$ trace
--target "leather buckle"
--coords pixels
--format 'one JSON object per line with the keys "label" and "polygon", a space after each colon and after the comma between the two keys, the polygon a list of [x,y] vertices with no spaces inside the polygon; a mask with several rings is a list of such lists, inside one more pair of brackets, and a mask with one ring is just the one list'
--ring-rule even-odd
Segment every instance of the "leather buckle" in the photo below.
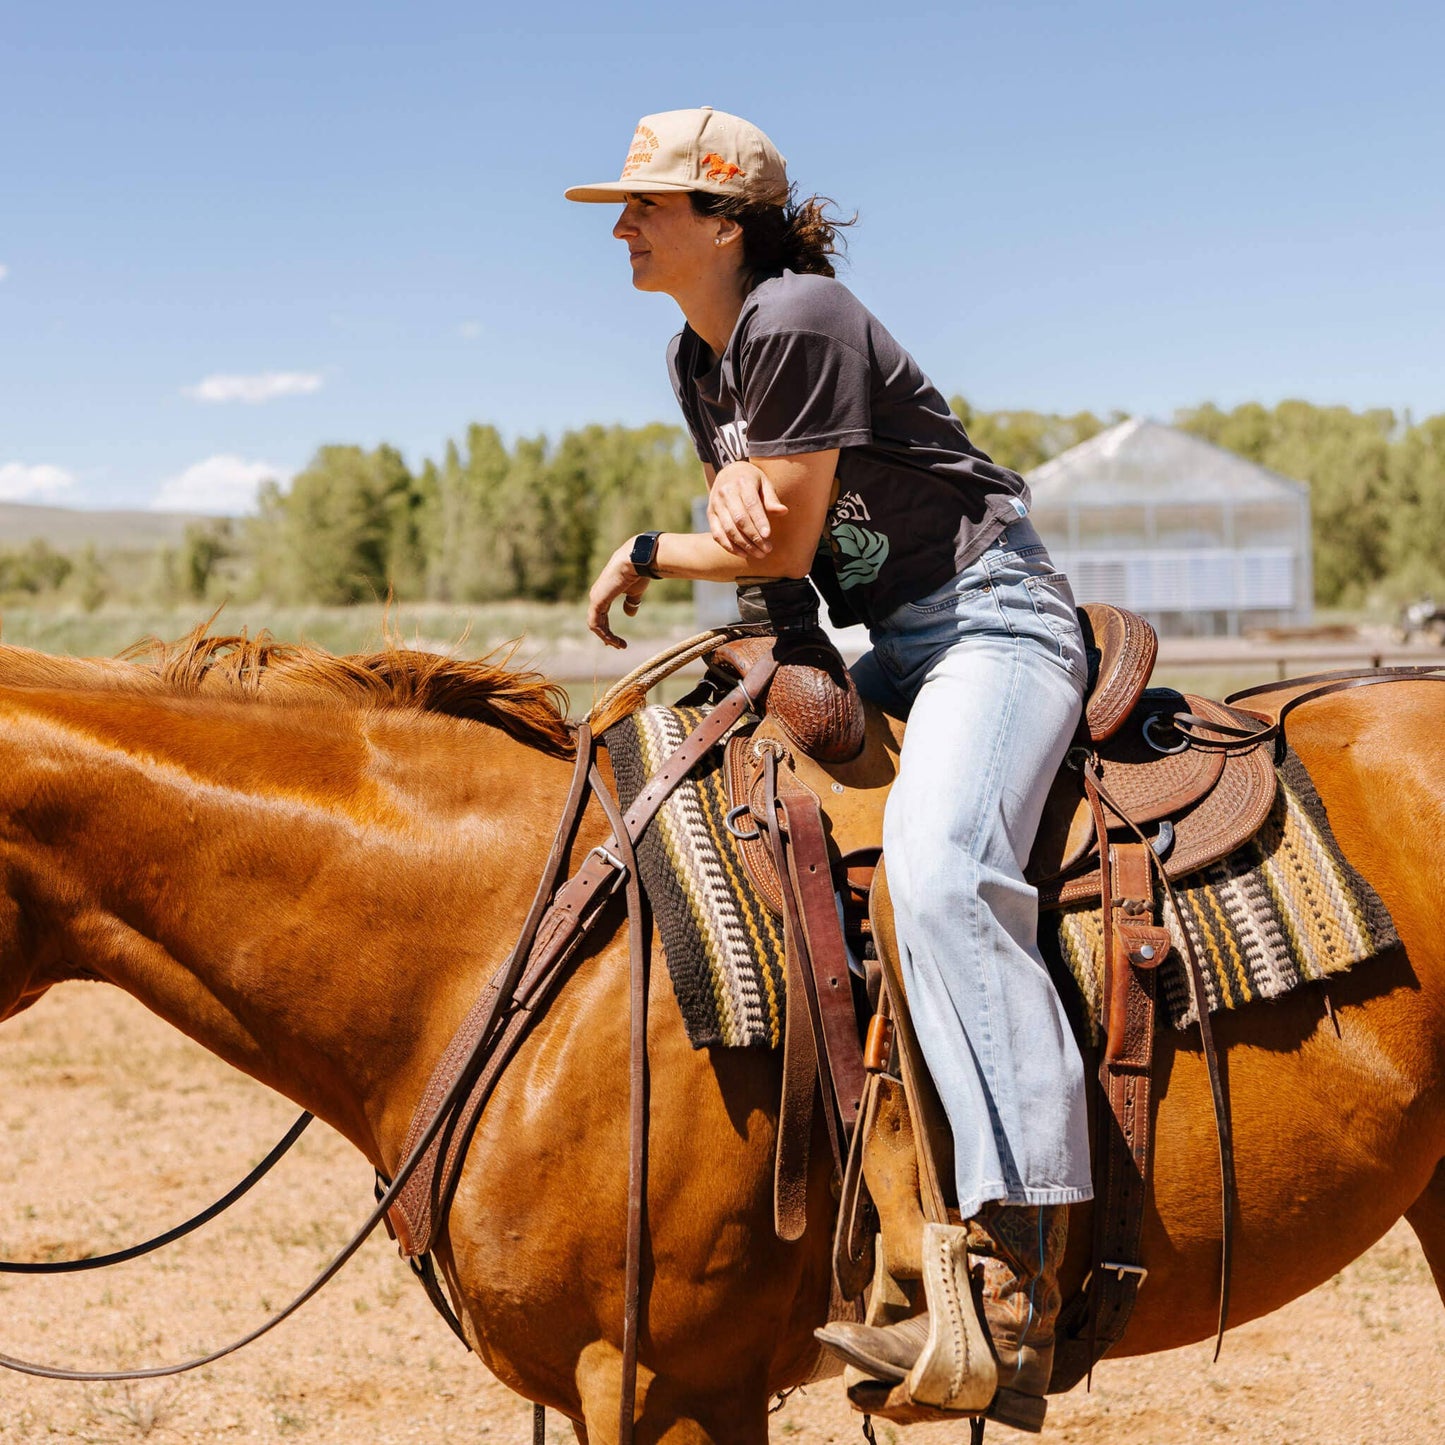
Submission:
{"label": "leather buckle", "polygon": [[626,874],[627,868],[624,862],[604,846],[599,844],[594,846],[589,852],[588,857],[596,856],[603,862],[609,865],[615,870],[611,885],[614,889]]}
{"label": "leather buckle", "polygon": [[1148,1269],[1139,1265],[1109,1261],[1102,1261],[1100,1267],[1102,1269],[1112,1271],[1121,1279],[1126,1275],[1136,1275],[1141,1285],[1147,1277]]}
{"label": "leather buckle", "polygon": [[761,762],[765,753],[771,753],[779,765],[791,762],[787,747],[778,739],[766,736],[761,738],[753,738],[750,749],[753,759],[757,762]]}

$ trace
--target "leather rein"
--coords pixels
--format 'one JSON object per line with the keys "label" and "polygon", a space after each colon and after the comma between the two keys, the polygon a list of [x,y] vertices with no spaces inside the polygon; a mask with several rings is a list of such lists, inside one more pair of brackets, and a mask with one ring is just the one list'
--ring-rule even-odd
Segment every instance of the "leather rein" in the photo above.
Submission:
{"label": "leather rein", "polygon": [[214,1202],[187,1220],[142,1242],[111,1253],[57,1261],[22,1261],[0,1260],[0,1273],[39,1275],[77,1273],[127,1262],[153,1252],[188,1235],[222,1213],[241,1198],[272,1169],[299,1139],[314,1117],[309,1111],[303,1111],[287,1132],[244,1178]]}
{"label": "leather rein", "polygon": [[[160,1378],[196,1370],[241,1350],[290,1317],[329,1283],[398,1204],[419,1171],[424,1172],[439,1229],[444,1223],[482,1103],[612,895],[622,886],[627,896],[631,988],[629,1151],[623,1371],[619,1439],[626,1445],[633,1439],[640,1311],[641,1238],[645,1199],[646,1141],[646,1021],[649,939],[633,847],[677,782],[749,712],[759,710],[778,663],[769,655],[759,660],[664,763],[624,816],[595,765],[596,741],[587,722],[578,725],[572,782],[543,873],[519,937],[448,1048],[448,1056],[464,1041],[467,1052],[453,1075],[444,1057],[432,1077],[417,1116],[427,1121],[409,1132],[403,1160],[390,1180],[379,1174],[375,1206],[355,1234],[293,1300],[247,1334],[206,1354],[170,1365],[111,1371],[59,1368],[0,1353],[0,1367],[35,1377],[82,1382],[111,1382]],[[288,1133],[240,1184],[191,1220],[130,1249],[88,1260],[0,1264],[0,1272],[62,1273],[130,1260],[183,1236],[223,1211],[262,1177],[294,1143],[313,1117],[305,1111]],[[577,872],[558,890],[561,868],[591,793],[595,795],[613,831],[604,843],[591,849]],[[417,1270],[433,1302],[466,1344],[466,1334],[438,1286],[428,1247]],[[542,1439],[542,1406],[534,1407],[534,1438]]]}

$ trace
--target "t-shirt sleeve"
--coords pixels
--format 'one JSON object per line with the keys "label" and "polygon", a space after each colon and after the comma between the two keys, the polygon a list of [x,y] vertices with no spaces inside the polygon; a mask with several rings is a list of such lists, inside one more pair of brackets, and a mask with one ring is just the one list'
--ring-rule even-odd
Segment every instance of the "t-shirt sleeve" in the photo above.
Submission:
{"label": "t-shirt sleeve", "polygon": [[706,465],[717,465],[706,436],[699,433],[696,418],[696,405],[689,405],[689,399],[683,388],[692,384],[683,380],[681,356],[683,333],[679,332],[672,338],[667,349],[666,360],[670,381],[699,460]]}
{"label": "t-shirt sleeve", "polygon": [[866,444],[872,439],[870,367],[866,356],[840,338],[813,330],[781,330],[749,339],[742,361],[742,402],[746,417],[749,455],[760,457],[779,457]]}

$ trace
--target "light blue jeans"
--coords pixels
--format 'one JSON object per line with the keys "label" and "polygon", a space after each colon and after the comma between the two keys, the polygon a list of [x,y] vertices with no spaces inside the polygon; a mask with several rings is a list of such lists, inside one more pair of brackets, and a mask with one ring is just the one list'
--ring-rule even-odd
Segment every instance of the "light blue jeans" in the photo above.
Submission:
{"label": "light blue jeans", "polygon": [[965,1219],[990,1200],[1032,1204],[1068,1203],[1092,1198],[1083,1064],[1062,1005],[1037,948],[1037,893],[1023,877],[1049,787],[1080,719],[1086,662],[1071,589],[1052,564],[1031,522],[1023,517],[956,578],[920,601],[903,605],[870,630],[873,647],[853,668],[860,692],[908,722],[899,770],[885,813],[884,844],[902,963],[915,1028],[953,1130],[958,1205]]}

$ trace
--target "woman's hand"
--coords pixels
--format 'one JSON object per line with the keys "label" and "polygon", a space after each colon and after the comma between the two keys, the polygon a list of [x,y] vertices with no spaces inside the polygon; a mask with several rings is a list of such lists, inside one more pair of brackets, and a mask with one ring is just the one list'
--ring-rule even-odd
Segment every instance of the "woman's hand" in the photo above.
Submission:
{"label": "woman's hand", "polygon": [[613,632],[608,622],[611,605],[620,597],[625,615],[631,617],[636,615],[650,580],[637,572],[630,559],[633,538],[629,538],[612,556],[589,592],[588,629],[609,646],[620,649],[626,648],[627,643]]}
{"label": "woman's hand", "polygon": [[741,461],[728,464],[718,471],[709,490],[707,513],[710,533],[719,546],[737,556],[762,558],[772,550],[770,514],[781,516],[790,510],[780,499],[769,476],[752,462]]}

